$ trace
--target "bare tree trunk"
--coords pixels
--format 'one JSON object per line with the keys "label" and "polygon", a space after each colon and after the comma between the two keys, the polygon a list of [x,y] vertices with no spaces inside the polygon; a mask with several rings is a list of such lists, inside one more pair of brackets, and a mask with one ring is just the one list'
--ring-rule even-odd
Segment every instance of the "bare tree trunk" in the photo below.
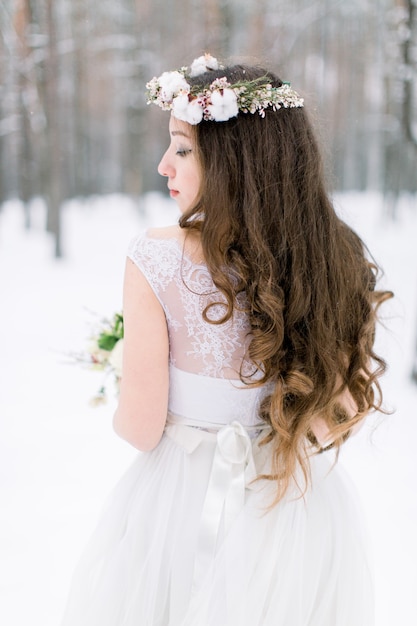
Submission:
{"label": "bare tree trunk", "polygon": [[25,228],[29,230],[31,225],[30,206],[30,201],[34,193],[34,159],[30,118],[31,82],[31,50],[27,40],[31,19],[31,12],[29,0],[18,0],[14,17],[14,25],[17,41],[17,47],[18,81],[20,132],[17,160],[18,194],[23,203],[25,216]]}
{"label": "bare tree trunk", "polygon": [[[6,191],[6,141],[3,132],[0,132],[0,209],[7,196]],[[7,57],[6,48],[3,42],[3,37],[0,37],[0,84],[7,86],[6,73]],[[6,112],[3,100],[4,99],[0,98],[0,123],[5,118]]]}
{"label": "bare tree trunk", "polygon": [[228,56],[230,52],[228,43],[229,41],[229,35],[230,9],[228,3],[217,0],[205,0],[203,7],[204,40],[208,50],[217,50],[221,51],[222,55]]}
{"label": "bare tree trunk", "polygon": [[87,49],[89,23],[88,18],[88,9],[84,0],[73,0],[72,7],[72,34],[74,42],[74,52],[73,59],[75,84],[72,92],[73,108],[74,146],[73,163],[76,195],[88,195],[93,192],[92,155],[89,102],[89,78],[88,74],[89,64],[89,53]]}
{"label": "bare tree trunk", "polygon": [[59,117],[60,103],[59,92],[58,56],[54,4],[56,9],[56,0],[46,0],[46,14],[48,38],[49,38],[45,65],[46,79],[45,83],[47,130],[47,150],[46,161],[48,165],[47,172],[47,198],[48,210],[47,229],[55,235],[55,257],[62,257],[61,236],[61,205],[63,197],[62,188],[61,155],[61,145]]}
{"label": "bare tree trunk", "polygon": [[13,23],[14,7],[9,4],[0,2],[0,30],[2,73],[0,86],[1,104],[0,134],[2,138],[2,159],[1,166],[5,169],[2,178],[2,183],[1,195],[4,200],[13,195],[17,195],[18,191],[17,169],[19,132],[18,127],[18,69],[16,61],[16,36]]}
{"label": "bare tree trunk", "polygon": [[413,79],[416,73],[412,65],[413,61],[416,63],[417,59],[413,58],[413,50],[415,51],[416,42],[413,38],[413,34],[417,32],[417,6],[414,0],[405,0],[408,13],[407,27],[409,34],[405,39],[403,45],[403,59],[405,74],[403,84],[404,93],[403,94],[403,127],[405,136],[407,140],[414,148],[417,152],[417,137],[414,126],[415,122],[413,111],[415,112],[414,97],[414,91],[415,87]]}
{"label": "bare tree trunk", "polygon": [[[406,139],[412,148],[414,156],[417,157],[417,136],[415,132],[416,117],[414,99],[415,87],[413,79],[416,75],[416,69],[412,66],[413,60],[412,55],[416,45],[416,38],[412,36],[417,33],[417,6],[413,0],[406,0],[406,4],[408,9],[408,17],[409,37],[404,41],[403,48],[403,56],[404,66],[407,70],[404,80],[403,109],[403,128]],[[412,378],[417,384],[417,344],[416,342],[412,372]],[[417,66],[417,59],[414,58],[414,62]]]}
{"label": "bare tree trunk", "polygon": [[262,41],[265,30],[265,19],[267,19],[267,0],[258,0],[257,5],[254,10],[250,12],[250,25],[248,33],[248,48],[249,54],[255,57],[259,52],[262,46]]}
{"label": "bare tree trunk", "polygon": [[390,42],[389,71],[386,78],[386,113],[391,125],[391,130],[386,133],[384,190],[386,214],[395,219],[400,192],[406,190],[416,191],[417,150],[417,138],[414,127],[416,122],[415,97],[417,70],[413,54],[417,29],[415,0],[396,0],[391,25]]}

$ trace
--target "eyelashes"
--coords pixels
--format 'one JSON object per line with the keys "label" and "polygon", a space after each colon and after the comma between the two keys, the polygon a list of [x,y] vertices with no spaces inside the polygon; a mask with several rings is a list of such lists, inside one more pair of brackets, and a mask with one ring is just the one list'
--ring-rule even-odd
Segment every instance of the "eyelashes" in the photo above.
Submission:
{"label": "eyelashes", "polygon": [[181,156],[179,157],[184,157],[188,154],[192,152],[192,150],[190,149],[180,149],[176,151],[176,155]]}

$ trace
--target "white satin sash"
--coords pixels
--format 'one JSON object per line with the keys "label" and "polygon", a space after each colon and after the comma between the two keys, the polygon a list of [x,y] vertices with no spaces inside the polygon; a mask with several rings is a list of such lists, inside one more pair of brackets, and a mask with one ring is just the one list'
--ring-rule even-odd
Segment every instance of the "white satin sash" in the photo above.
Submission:
{"label": "white satin sash", "polygon": [[165,431],[167,436],[183,447],[190,454],[205,440],[215,442],[215,450],[205,499],[203,507],[198,539],[192,587],[192,592],[196,591],[201,585],[214,559],[220,537],[226,535],[244,506],[246,489],[251,489],[258,474],[256,463],[261,452],[259,442],[271,427],[263,423],[252,426],[244,426],[236,420],[226,425],[179,417],[169,414]]}

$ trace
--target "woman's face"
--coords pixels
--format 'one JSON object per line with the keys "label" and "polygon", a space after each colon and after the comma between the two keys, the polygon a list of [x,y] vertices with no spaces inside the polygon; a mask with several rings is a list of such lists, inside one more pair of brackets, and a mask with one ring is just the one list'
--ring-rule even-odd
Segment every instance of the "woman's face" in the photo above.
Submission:
{"label": "woman's face", "polygon": [[169,126],[169,130],[171,141],[169,146],[162,158],[159,164],[158,169],[159,174],[168,178],[167,184],[170,191],[170,195],[175,199],[182,213],[189,209],[196,199],[200,187],[201,177],[201,172],[196,153],[194,136],[191,125],[177,119],[171,115]]}

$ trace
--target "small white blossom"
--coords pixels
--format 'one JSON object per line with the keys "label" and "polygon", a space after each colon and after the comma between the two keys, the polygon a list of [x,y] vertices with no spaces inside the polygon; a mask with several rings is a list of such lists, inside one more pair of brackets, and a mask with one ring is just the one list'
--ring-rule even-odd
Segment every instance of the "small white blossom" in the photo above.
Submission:
{"label": "small white blossom", "polygon": [[194,60],[190,67],[190,77],[194,77],[200,75],[204,73],[208,70],[216,70],[220,68],[220,66],[216,58],[207,53]]}
{"label": "small white blossom", "polygon": [[173,99],[172,106],[172,113],[175,118],[193,125],[200,123],[203,117],[203,108],[197,99],[189,100],[188,94],[182,93]]}
{"label": "small white blossom", "polygon": [[239,109],[236,95],[232,89],[225,89],[222,91],[214,91],[211,95],[211,104],[208,105],[207,108],[211,116],[214,121],[226,121],[233,117],[237,117]]}
{"label": "small white blossom", "polygon": [[92,362],[93,366],[98,366],[98,370],[99,368],[107,363],[108,354],[109,354],[107,350],[100,349],[97,344],[92,338],[88,345],[87,350]]}
{"label": "small white blossom", "polygon": [[177,71],[173,71],[171,72],[164,72],[158,79],[160,88],[159,99],[164,102],[172,101],[173,97],[180,91],[189,92],[189,86],[183,75]]}
{"label": "small white blossom", "polygon": [[231,86],[226,77],[222,77],[214,80],[211,84],[209,88],[210,93],[211,92],[220,89],[222,90],[227,88]]}
{"label": "small white blossom", "polygon": [[103,392],[100,392],[89,401],[90,406],[95,408],[104,404],[106,404],[107,400],[107,398],[104,389]]}

